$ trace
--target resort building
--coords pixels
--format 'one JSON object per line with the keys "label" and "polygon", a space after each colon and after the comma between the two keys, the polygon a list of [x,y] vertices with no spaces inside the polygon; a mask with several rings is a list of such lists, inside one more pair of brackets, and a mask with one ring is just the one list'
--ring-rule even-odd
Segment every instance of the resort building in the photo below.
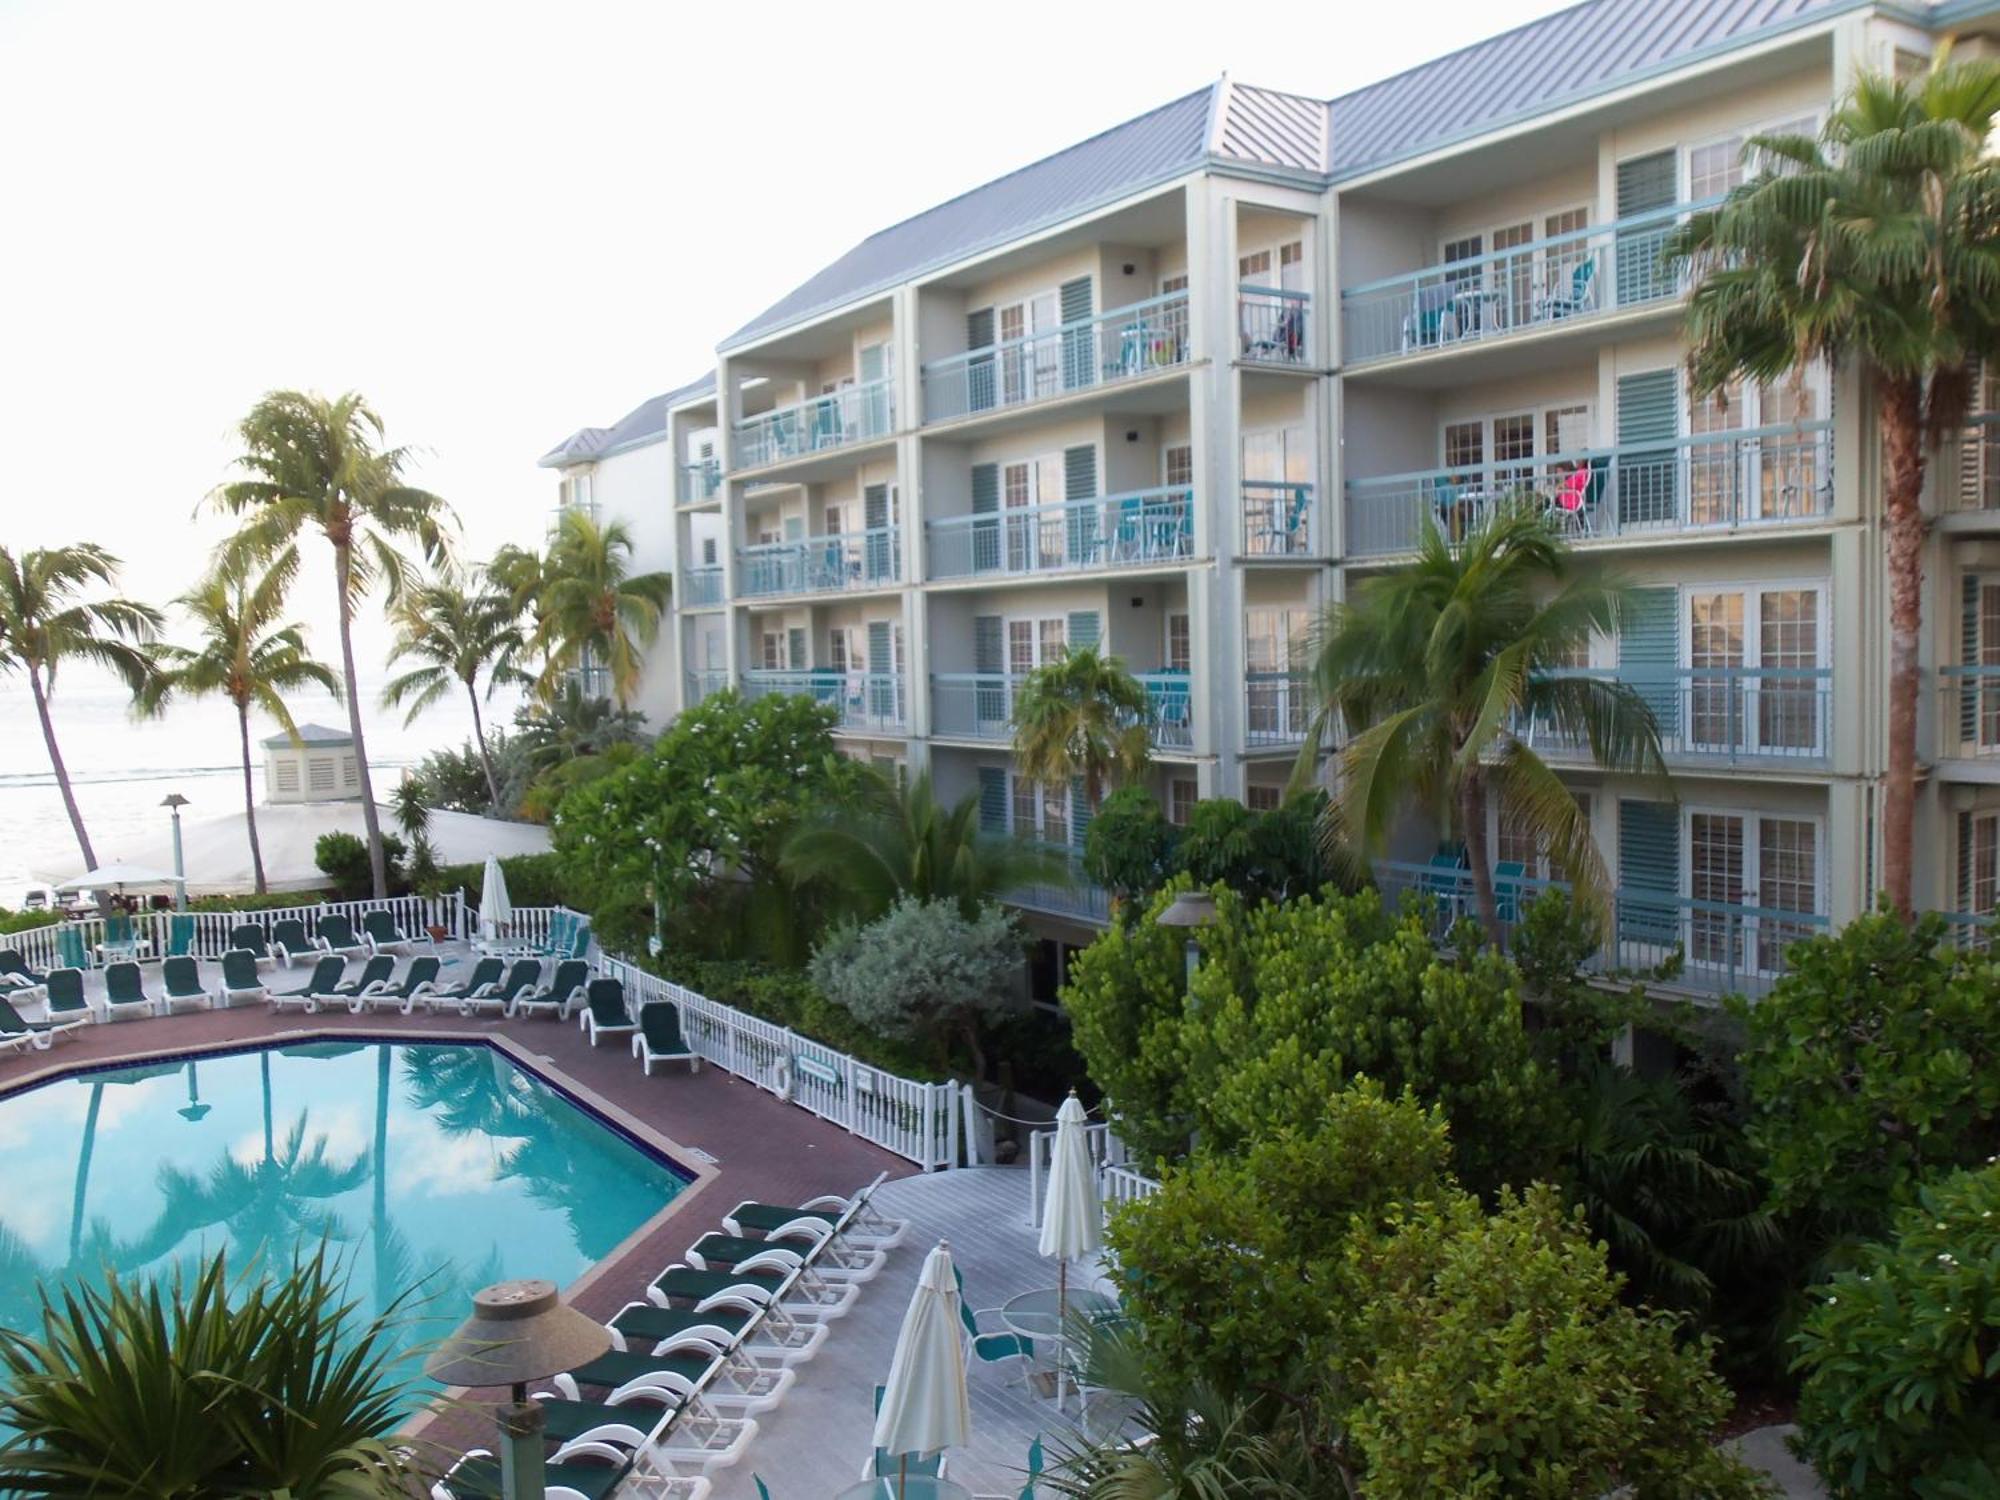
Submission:
{"label": "resort building", "polygon": [[[1996,47],[2000,6],[1823,0],[1592,0],[1329,102],[1225,79],[872,236],[721,341],[712,373],[546,454],[564,499],[628,522],[647,568],[672,568],[677,594],[640,703],[657,721],[719,689],[809,693],[839,707],[839,735],[857,757],[933,775],[946,798],[977,792],[990,827],[1075,847],[1091,809],[1019,779],[1008,757],[1010,698],[1023,675],[1067,645],[1092,642],[1126,660],[1154,699],[1155,790],[1171,818],[1212,795],[1275,804],[1311,723],[1296,671],[1316,617],[1363,579],[1409,555],[1425,522],[1462,529],[1499,495],[1532,490],[1586,550],[1613,558],[1638,591],[1623,630],[1573,666],[1629,678],[1653,701],[1676,778],[1673,791],[1618,782],[1532,724],[1518,731],[1570,769],[1621,891],[1620,958],[1638,963],[1680,944],[1693,988],[1756,987],[1787,939],[1863,910],[1878,882],[1887,653],[1878,448],[1869,392],[1851,369],[1691,402],[1682,372],[1684,283],[1662,268],[1660,245],[1676,223],[1744,178],[1747,135],[1817,126],[1860,68],[1922,69],[1949,37],[1960,56]],[[2000,881],[2000,461],[1997,378],[1964,438],[1935,465],[1925,665],[1933,688],[1922,745],[1920,904],[1990,913]],[[1040,916],[1083,935],[1100,903],[1084,889],[1022,898]],[[1546,863],[1496,810],[1496,858],[1534,876]]]}

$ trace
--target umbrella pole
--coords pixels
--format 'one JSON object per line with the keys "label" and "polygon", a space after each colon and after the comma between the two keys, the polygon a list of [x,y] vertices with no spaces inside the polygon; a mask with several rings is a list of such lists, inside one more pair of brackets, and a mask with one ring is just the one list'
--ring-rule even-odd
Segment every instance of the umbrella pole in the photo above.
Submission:
{"label": "umbrella pole", "polygon": [[1062,1411],[1064,1371],[1065,1362],[1063,1353],[1067,1334],[1067,1318],[1066,1305],[1068,1256],[1063,1256],[1059,1262],[1059,1284],[1058,1321],[1055,1345],[1057,1364],[1056,1374],[1058,1411]]}
{"label": "umbrella pole", "polygon": [[897,1486],[898,1500],[902,1500],[905,1493],[907,1473],[907,1452],[898,1456],[898,1481]]}

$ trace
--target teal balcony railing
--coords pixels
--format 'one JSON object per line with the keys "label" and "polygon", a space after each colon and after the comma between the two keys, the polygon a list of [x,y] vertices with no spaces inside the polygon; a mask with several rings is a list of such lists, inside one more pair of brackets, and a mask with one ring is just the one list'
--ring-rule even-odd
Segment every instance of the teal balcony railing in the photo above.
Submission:
{"label": "teal balcony railing", "polygon": [[682,594],[684,606],[693,608],[718,605],[724,601],[724,584],[723,569],[717,565],[686,569]]}
{"label": "teal balcony railing", "polygon": [[720,489],[720,464],[713,458],[682,466],[682,490],[681,499],[683,503],[693,503],[712,498]]}
{"label": "teal balcony railing", "polygon": [[1314,717],[1308,677],[1304,672],[1248,672],[1245,678],[1245,719],[1246,741],[1252,748],[1302,745],[1310,734]]}
{"label": "teal balcony railing", "polygon": [[925,422],[934,422],[1028,403],[1137,378],[1184,365],[1191,358],[1187,292],[1180,291],[928,363],[921,370]]}
{"label": "teal balcony railing", "polygon": [[1238,292],[1239,354],[1245,362],[1298,366],[1310,364],[1309,332],[1311,301],[1309,292],[1243,284]]}
{"label": "teal balcony railing", "polygon": [[856,385],[755,416],[735,424],[735,465],[744,469],[757,468],[886,437],[893,433],[895,422],[893,382],[887,379]]}
{"label": "teal balcony railing", "polygon": [[1663,252],[1673,231],[1691,213],[1720,201],[1713,199],[1653,211],[1358,286],[1342,294],[1344,360],[1351,365],[1518,336],[1678,298],[1686,283],[1685,274],[1667,263]]}
{"label": "teal balcony railing", "polygon": [[1352,480],[1346,484],[1347,553],[1355,557],[1388,556],[1415,551],[1427,522],[1434,522],[1454,540],[1465,536],[1495,504],[1529,499],[1545,508],[1573,540],[1821,522],[1832,512],[1833,478],[1830,422],[1817,421],[1586,450],[1527,459]]}
{"label": "teal balcony railing", "polygon": [[853,533],[832,534],[742,548],[738,554],[737,590],[740,598],[854,591],[894,586],[901,578],[901,539],[896,527],[881,527]]}
{"label": "teal balcony railing", "polygon": [[[1751,904],[1749,892],[1741,902],[1696,899],[1671,893],[1622,886],[1614,892],[1610,939],[1585,961],[1587,972],[1648,971],[1679,959],[1679,972],[1665,983],[1702,993],[1761,996],[1785,973],[1790,945],[1828,931],[1827,916]],[[1373,867],[1376,885],[1391,902],[1407,896],[1428,901],[1435,937],[1442,942],[1457,919],[1478,916],[1470,871],[1439,861],[1426,866],[1378,860]],[[1496,866],[1496,905],[1501,927],[1509,932],[1529,905],[1545,890],[1566,888],[1562,882],[1534,879]]]}
{"label": "teal balcony railing", "polygon": [[1074,918],[1097,925],[1107,925],[1110,917],[1110,894],[1086,876],[1077,862],[1075,850],[1066,847],[1045,846],[1070,858],[1069,879],[1065,882],[1040,882],[1016,888],[1008,893],[1005,899],[1010,904],[1034,911]]}
{"label": "teal balcony railing", "polygon": [[2000,757],[2000,665],[1971,665],[1945,666],[1938,669],[1940,707],[1942,711],[1939,738],[1940,753],[1948,758],[1981,760]]}
{"label": "teal balcony railing", "polygon": [[1248,558],[1307,557],[1322,555],[1314,514],[1314,488],[1311,484],[1249,479],[1242,480],[1242,554]]}
{"label": "teal balcony railing", "polygon": [[937,520],[927,524],[929,578],[940,579],[1139,567],[1185,560],[1193,556],[1193,496],[1189,487],[1175,487]]}
{"label": "teal balcony railing", "polygon": [[[1633,670],[1577,671],[1563,674],[1626,682],[1651,709],[1665,756],[1679,762],[1821,762],[1830,754],[1832,679],[1831,668],[1702,668],[1652,672]],[[1549,759],[1589,758],[1589,743],[1550,724],[1530,720],[1511,726],[1520,739]]]}
{"label": "teal balcony railing", "polygon": [[846,672],[832,669],[746,671],[743,676],[743,696],[751,700],[776,694],[797,694],[838,709],[837,726],[844,729],[902,733],[907,725],[907,708],[901,676],[893,673]]}
{"label": "teal balcony railing", "polygon": [[725,669],[702,669],[687,671],[684,678],[684,706],[691,708],[706,699],[727,689],[729,685],[729,675]]}
{"label": "teal balcony railing", "polygon": [[[1008,742],[1013,738],[1014,702],[1026,674],[975,673],[931,675],[931,734],[938,738]],[[1186,672],[1157,672],[1138,676],[1149,700],[1149,736],[1157,750],[1181,750],[1193,747],[1191,681]]]}

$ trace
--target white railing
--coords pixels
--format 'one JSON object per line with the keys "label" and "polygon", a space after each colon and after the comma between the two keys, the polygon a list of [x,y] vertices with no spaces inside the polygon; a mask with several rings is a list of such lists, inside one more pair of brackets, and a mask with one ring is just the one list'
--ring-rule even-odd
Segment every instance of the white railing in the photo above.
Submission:
{"label": "white railing", "polygon": [[629,961],[607,954],[598,961],[603,973],[623,983],[630,1012],[650,1002],[672,1002],[680,1008],[683,1035],[692,1050],[709,1062],[928,1170],[955,1167],[959,1153],[959,1084],[911,1081],[860,1061],[781,1026],[724,1005],[644,971]]}
{"label": "white railing", "polygon": [[[1104,1201],[1108,1206],[1148,1197],[1159,1190],[1159,1184],[1130,1167],[1128,1150],[1106,1122],[1086,1124],[1083,1132]],[[1030,1133],[1028,1154],[1030,1199],[1028,1226],[1039,1229],[1043,1216],[1047,1179],[1056,1131],[1053,1126]]]}

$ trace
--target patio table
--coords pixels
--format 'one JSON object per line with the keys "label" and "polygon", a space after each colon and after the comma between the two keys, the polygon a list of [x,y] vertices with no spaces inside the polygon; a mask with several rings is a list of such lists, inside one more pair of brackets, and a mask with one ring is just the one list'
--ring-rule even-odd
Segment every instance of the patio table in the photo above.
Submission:
{"label": "patio table", "polygon": [[837,1492],[834,1500],[973,1500],[972,1491],[948,1479],[912,1474],[899,1481],[894,1475],[865,1480]]}
{"label": "patio table", "polygon": [[[1059,1411],[1062,1405],[1066,1361],[1061,1356],[1067,1345],[1067,1331],[1060,1311],[1062,1300],[1059,1288],[1049,1287],[1019,1295],[1004,1304],[998,1313],[999,1320],[1009,1332],[1057,1351],[1055,1363],[1055,1395]],[[1070,1315],[1094,1318],[1117,1311],[1118,1304],[1115,1298],[1105,1293],[1085,1288],[1071,1288],[1066,1297]]]}

